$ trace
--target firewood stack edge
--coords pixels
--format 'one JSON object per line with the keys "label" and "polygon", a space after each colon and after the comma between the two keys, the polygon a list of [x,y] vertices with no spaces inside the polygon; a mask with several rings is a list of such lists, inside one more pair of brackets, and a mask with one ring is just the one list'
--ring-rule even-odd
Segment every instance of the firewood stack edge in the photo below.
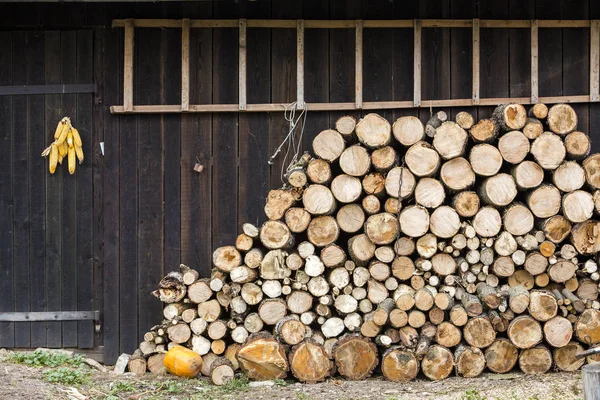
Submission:
{"label": "firewood stack edge", "polygon": [[452,122],[444,111],[436,112],[425,125],[413,115],[399,118],[392,124],[374,112],[357,121],[348,115],[337,120],[335,128],[321,131],[313,141],[314,157],[306,153],[286,174],[287,183],[282,189],[269,191],[265,206],[266,222],[259,227],[245,223],[235,244],[214,250],[211,278],[201,278],[196,270],[184,266],[162,279],[155,294],[164,304],[164,321],[150,330],[129,363],[138,372],[164,373],[163,353],[178,343],[203,356],[202,372],[218,384],[239,369],[249,378],[259,380],[285,378],[289,373],[302,382],[318,382],[336,374],[351,380],[362,380],[376,371],[389,380],[401,382],[415,379],[419,373],[434,381],[453,374],[475,378],[485,370],[503,374],[518,366],[526,374],[541,374],[553,369],[575,371],[587,361],[575,359],[575,354],[600,342],[599,270],[596,256],[600,248],[600,222],[592,218],[600,213],[600,154],[590,155],[590,137],[577,130],[577,115],[569,104],[535,105],[528,111],[520,104],[499,105],[490,117],[477,121],[468,112],[459,112]]}

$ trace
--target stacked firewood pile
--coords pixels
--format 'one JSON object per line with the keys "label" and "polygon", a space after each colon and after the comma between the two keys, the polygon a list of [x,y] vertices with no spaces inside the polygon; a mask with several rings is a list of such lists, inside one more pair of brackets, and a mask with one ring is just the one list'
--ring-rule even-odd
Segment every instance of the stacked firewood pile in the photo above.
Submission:
{"label": "stacked firewood pile", "polygon": [[575,354],[600,342],[599,272],[595,254],[600,250],[600,222],[591,219],[600,209],[600,154],[588,156],[591,146],[587,134],[577,131],[577,115],[568,104],[533,106],[529,112],[519,104],[499,105],[491,117],[477,121],[467,112],[460,112],[452,122],[444,112],[435,113],[425,125],[416,117],[401,117],[392,124],[377,114],[368,114],[357,123],[353,117],[340,117],[335,128],[320,132],[313,141],[314,158],[306,154],[288,171],[286,187],[269,192],[265,208],[267,220],[260,228],[245,223],[235,245],[218,248],[213,255],[214,269],[210,278],[201,279],[195,270],[184,267],[164,278],[155,294],[165,303],[163,323],[146,334],[133,361],[144,371],[162,372],[162,353],[178,343],[203,356],[202,372],[220,383],[239,367],[251,380],[284,378],[288,372],[302,382],[318,382],[335,373],[350,379],[366,379],[377,367],[388,380],[411,381],[421,372],[431,380],[445,379],[454,371],[460,376],[474,377],[486,369],[500,374],[519,366],[524,373],[544,373],[554,367],[568,372],[580,368],[585,361],[576,359]]}

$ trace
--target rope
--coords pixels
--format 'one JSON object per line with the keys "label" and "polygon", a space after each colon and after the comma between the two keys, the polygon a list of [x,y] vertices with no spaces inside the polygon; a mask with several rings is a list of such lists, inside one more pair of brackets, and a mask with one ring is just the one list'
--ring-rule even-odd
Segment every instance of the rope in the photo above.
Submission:
{"label": "rope", "polygon": [[[301,152],[301,146],[307,113],[307,107],[306,103],[302,103],[303,107],[298,117],[296,117],[296,112],[298,109],[298,102],[294,102],[288,105],[285,105],[284,118],[289,124],[289,130],[286,136],[270,158],[268,162],[269,165],[273,165],[275,159],[282,150],[287,143],[287,145],[280,175],[281,183],[285,183],[284,176],[291,170],[298,161],[299,156]],[[286,162],[290,152],[292,151],[293,155],[286,167]],[[298,138],[297,136],[298,125],[302,120],[300,132]]]}

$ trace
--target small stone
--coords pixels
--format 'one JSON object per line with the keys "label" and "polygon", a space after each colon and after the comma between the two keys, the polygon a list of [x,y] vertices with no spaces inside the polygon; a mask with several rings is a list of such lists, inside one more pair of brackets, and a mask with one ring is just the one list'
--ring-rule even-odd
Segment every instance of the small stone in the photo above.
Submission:
{"label": "small stone", "polygon": [[387,394],[396,394],[400,392],[396,390],[395,390],[387,390],[382,393]]}
{"label": "small stone", "polygon": [[120,374],[118,375],[124,374],[125,371],[130,358],[131,358],[131,355],[124,353],[123,352],[118,358],[115,364],[113,371],[114,374]]}
{"label": "small stone", "polygon": [[254,387],[252,388],[259,387],[270,387],[275,385],[275,382],[273,381],[268,380],[266,381],[261,381],[251,382],[249,383],[249,387]]}
{"label": "small stone", "polygon": [[108,372],[106,368],[102,365],[96,361],[90,358],[83,359],[86,364],[104,373]]}

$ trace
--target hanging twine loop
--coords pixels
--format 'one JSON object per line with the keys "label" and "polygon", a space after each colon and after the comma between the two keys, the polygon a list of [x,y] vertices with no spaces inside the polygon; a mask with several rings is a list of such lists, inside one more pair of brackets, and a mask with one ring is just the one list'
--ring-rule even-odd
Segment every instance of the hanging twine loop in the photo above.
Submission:
{"label": "hanging twine loop", "polygon": [[[301,145],[304,132],[305,123],[308,109],[306,103],[303,103],[301,110],[298,106],[298,102],[294,102],[285,106],[284,117],[289,124],[289,128],[288,133],[282,142],[271,156],[268,162],[269,165],[273,165],[275,159],[282,150],[286,147],[285,153],[280,174],[281,183],[285,183],[285,175],[293,169],[294,165],[298,162],[301,151]],[[287,159],[291,152],[292,154],[292,158],[286,166]],[[298,116],[296,116],[298,109],[301,111]],[[300,124],[302,128],[298,128]]]}

